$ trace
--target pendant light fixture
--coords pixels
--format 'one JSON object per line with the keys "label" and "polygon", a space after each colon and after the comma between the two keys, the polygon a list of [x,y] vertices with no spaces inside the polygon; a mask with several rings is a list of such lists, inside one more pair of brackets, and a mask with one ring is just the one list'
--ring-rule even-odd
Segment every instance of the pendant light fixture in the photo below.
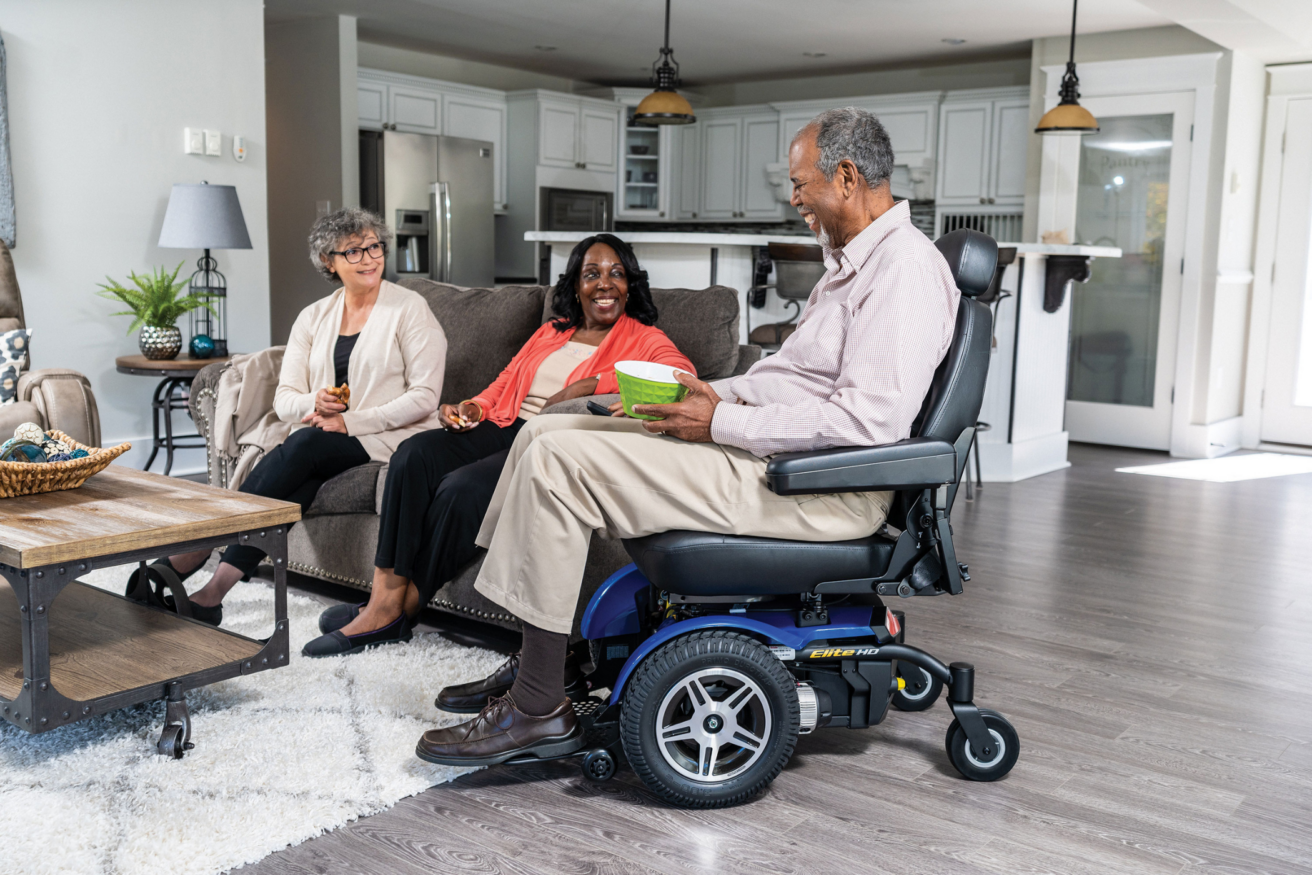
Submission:
{"label": "pendant light fixture", "polygon": [[670,0],[666,0],[664,47],[660,50],[661,60],[653,63],[652,83],[655,90],[643,99],[636,108],[633,118],[635,123],[650,125],[675,124],[690,124],[696,120],[690,103],[675,91],[680,84],[678,63],[673,59],[669,36],[670,28]]}
{"label": "pendant light fixture", "polygon": [[1072,23],[1069,58],[1059,91],[1060,103],[1042,116],[1035,133],[1049,135],[1084,135],[1097,133],[1100,129],[1097,119],[1086,109],[1079,105],[1079,81],[1074,60],[1076,17],[1078,0],[1072,0]]}

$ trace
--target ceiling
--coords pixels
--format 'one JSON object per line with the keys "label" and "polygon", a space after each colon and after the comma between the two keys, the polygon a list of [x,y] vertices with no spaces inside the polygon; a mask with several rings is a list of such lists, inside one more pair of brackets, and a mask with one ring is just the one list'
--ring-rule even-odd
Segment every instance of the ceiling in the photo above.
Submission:
{"label": "ceiling", "polygon": [[[1059,0],[848,0],[673,0],[671,42],[688,86],[852,71],[908,63],[933,64],[1007,56],[1028,56],[1030,39],[1069,33],[1070,4]],[[266,0],[266,19],[272,22],[329,14],[357,15],[360,38],[573,79],[616,85],[645,83],[662,41],[664,5],[660,0]],[[1149,7],[1181,0],[1099,0],[1081,5],[1078,32],[1087,33],[1152,27],[1176,23],[1167,13]],[[965,39],[959,46],[944,42]]]}

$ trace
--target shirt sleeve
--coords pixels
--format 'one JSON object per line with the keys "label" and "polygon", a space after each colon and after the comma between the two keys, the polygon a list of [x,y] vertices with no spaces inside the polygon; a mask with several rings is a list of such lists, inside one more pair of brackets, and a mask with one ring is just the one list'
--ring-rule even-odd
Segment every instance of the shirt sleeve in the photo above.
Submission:
{"label": "shirt sleeve", "polygon": [[892,263],[879,284],[884,291],[866,295],[852,314],[846,332],[839,376],[832,395],[807,398],[800,403],[751,406],[723,403],[716,407],[711,426],[712,439],[718,443],[739,447],[761,457],[782,452],[800,452],[836,447],[883,445],[901,440],[924,400],[953,328],[950,311],[941,305],[942,276],[909,257]]}
{"label": "shirt sleeve", "polygon": [[731,388],[734,381],[738,377],[730,377],[715,381],[709,384],[723,402],[730,404],[737,404],[738,398]]}
{"label": "shirt sleeve", "polygon": [[281,421],[298,424],[315,409],[315,393],[309,386],[309,360],[313,331],[310,315],[310,308],[306,308],[298,316],[290,333],[282,361],[278,385],[275,391],[274,410]]}
{"label": "shirt sleeve", "polygon": [[379,433],[403,427],[427,418],[437,409],[444,377],[447,343],[443,329],[426,305],[421,304],[414,307],[399,329],[397,340],[404,364],[405,392],[385,404],[365,409],[344,411],[342,415],[348,434],[354,436]]}

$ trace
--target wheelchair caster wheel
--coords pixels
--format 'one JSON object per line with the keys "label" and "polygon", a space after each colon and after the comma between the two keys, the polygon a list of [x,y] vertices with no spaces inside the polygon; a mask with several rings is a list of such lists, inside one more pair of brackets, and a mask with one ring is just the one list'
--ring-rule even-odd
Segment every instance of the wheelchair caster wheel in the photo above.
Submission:
{"label": "wheelchair caster wheel", "polygon": [[193,745],[184,741],[185,726],[173,724],[165,726],[157,745],[158,754],[174,759],[181,759],[187,750],[191,749]]}
{"label": "wheelchair caster wheel", "polygon": [[922,711],[932,706],[939,697],[943,687],[942,682],[920,667],[910,663],[899,661],[897,669],[898,676],[904,680],[906,686],[893,694],[891,704],[899,710],[906,712]]}
{"label": "wheelchair caster wheel", "polygon": [[581,764],[581,769],[585,778],[591,782],[600,784],[609,781],[614,775],[617,769],[617,765],[614,755],[608,750],[604,748],[599,748],[590,751],[584,755]]}
{"label": "wheelchair caster wheel", "polygon": [[954,718],[948,729],[945,742],[948,756],[952,764],[965,778],[975,781],[994,781],[1008,774],[1016,762],[1019,754],[1019,736],[1009,722],[997,712],[981,709],[979,713],[994,740],[994,748],[990,755],[981,757],[972,748],[960,723]]}

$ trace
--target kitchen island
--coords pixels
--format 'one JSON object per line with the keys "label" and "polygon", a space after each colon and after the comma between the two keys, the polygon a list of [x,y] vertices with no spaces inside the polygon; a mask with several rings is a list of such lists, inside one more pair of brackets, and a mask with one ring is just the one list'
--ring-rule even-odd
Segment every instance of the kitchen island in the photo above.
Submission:
{"label": "kitchen island", "polygon": [[[1007,296],[992,305],[995,315],[995,339],[980,420],[990,426],[977,437],[983,481],[1012,482],[1067,467],[1068,435],[1064,428],[1067,364],[1071,319],[1070,282],[1086,279],[1091,258],[1120,258],[1122,250],[1112,247],[1002,242],[999,249],[1015,248],[1015,261],[1006,268],[1000,285]],[[740,340],[746,342],[749,311],[744,297],[753,280],[754,249],[773,242],[814,243],[813,235],[796,236],[661,232],[626,232],[618,236],[631,244],[653,287],[697,289],[716,283],[737,289],[740,294]],[[551,276],[561,274],[573,245],[590,234],[579,232],[527,232],[524,239],[551,246]],[[784,320],[789,312],[775,295],[769,295],[764,310],[750,310],[751,326]]]}

